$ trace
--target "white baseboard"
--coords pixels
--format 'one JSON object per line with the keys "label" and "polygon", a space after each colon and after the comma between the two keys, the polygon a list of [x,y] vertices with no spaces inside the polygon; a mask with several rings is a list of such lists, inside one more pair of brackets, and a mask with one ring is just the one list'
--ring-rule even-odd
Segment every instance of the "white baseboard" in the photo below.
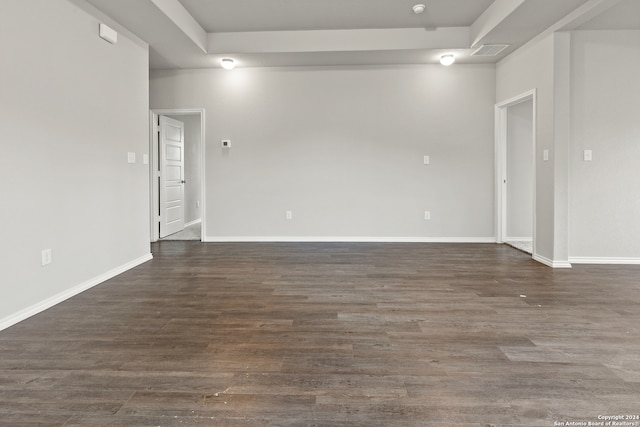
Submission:
{"label": "white baseboard", "polygon": [[496,243],[495,237],[377,237],[345,236],[205,236],[202,242],[221,243],[246,242],[324,242],[347,243],[358,243],[362,242],[369,243]]}
{"label": "white baseboard", "polygon": [[197,219],[195,220],[194,220],[184,224],[184,226],[185,228],[202,222],[202,219]]}
{"label": "white baseboard", "polygon": [[505,237],[504,236],[503,241],[524,242],[532,242],[533,239],[530,237]]}
{"label": "white baseboard", "polygon": [[553,268],[572,268],[571,262],[567,261],[557,261],[549,259],[538,254],[533,254],[533,258],[534,260]]}
{"label": "white baseboard", "polygon": [[640,258],[622,257],[570,257],[569,260],[571,263],[580,264],[606,264],[629,265],[640,265]]}
{"label": "white baseboard", "polygon": [[0,320],[0,331],[1,331],[43,311],[99,284],[139,265],[154,258],[150,253],[139,258],[120,266],[71,288],[6,317]]}

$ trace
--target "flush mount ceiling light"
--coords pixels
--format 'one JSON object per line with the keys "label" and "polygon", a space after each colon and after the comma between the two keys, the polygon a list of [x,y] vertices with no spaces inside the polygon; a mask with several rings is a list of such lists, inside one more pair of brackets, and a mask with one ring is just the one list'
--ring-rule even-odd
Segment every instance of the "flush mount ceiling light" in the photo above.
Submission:
{"label": "flush mount ceiling light", "polygon": [[224,69],[229,70],[231,70],[235,68],[235,63],[233,59],[229,58],[223,58],[221,61],[221,65]]}
{"label": "flush mount ceiling light", "polygon": [[455,56],[452,54],[445,54],[440,57],[440,63],[445,66],[449,66],[453,64],[455,61]]}
{"label": "flush mount ceiling light", "polygon": [[420,14],[424,12],[426,7],[424,4],[417,4],[413,6],[412,9],[415,14]]}

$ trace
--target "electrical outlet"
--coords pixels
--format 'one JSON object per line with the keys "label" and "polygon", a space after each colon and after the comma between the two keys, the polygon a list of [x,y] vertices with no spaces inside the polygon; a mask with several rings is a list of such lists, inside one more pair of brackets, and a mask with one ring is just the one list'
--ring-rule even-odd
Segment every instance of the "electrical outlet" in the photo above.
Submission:
{"label": "electrical outlet", "polygon": [[424,214],[424,219],[426,220],[430,220],[431,218],[431,216],[430,211],[425,211]]}
{"label": "electrical outlet", "polygon": [[221,140],[221,146],[224,148],[230,148],[231,146],[231,141],[229,140]]}
{"label": "electrical outlet", "polygon": [[44,249],[46,250],[42,250],[41,257],[42,255],[42,266],[44,266],[52,263],[52,253],[51,249]]}
{"label": "electrical outlet", "polygon": [[200,201],[196,201],[196,208],[200,208]]}
{"label": "electrical outlet", "polygon": [[287,212],[286,210],[286,218],[287,220],[291,220],[292,218],[292,211],[288,210]]}

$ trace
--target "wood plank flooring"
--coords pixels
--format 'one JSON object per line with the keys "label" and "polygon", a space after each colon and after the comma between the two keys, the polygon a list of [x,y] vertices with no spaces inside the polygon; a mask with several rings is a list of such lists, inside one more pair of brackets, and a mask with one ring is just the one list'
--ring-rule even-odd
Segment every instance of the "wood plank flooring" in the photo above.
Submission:
{"label": "wood plank flooring", "polygon": [[504,245],[476,244],[250,244],[205,244],[198,242],[163,242],[153,245],[153,260],[0,333],[0,425],[5,426],[456,426],[560,426],[575,421],[598,423],[598,416],[640,414],[640,266],[575,266],[570,270],[554,270],[532,261],[526,254]]}

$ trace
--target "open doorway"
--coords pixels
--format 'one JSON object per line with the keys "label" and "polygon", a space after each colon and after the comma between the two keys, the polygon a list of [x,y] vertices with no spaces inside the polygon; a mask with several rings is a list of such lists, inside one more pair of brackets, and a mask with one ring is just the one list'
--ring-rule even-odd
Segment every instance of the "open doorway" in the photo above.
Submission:
{"label": "open doorway", "polygon": [[151,182],[150,212],[151,218],[151,241],[166,240],[202,240],[205,233],[203,221],[205,211],[204,194],[204,172],[203,168],[204,148],[204,109],[151,110],[151,149],[152,157],[150,178]]}
{"label": "open doorway", "polygon": [[532,255],[535,254],[535,99],[535,91],[531,91],[496,105],[496,171],[497,217],[496,226],[498,243],[505,243]]}

